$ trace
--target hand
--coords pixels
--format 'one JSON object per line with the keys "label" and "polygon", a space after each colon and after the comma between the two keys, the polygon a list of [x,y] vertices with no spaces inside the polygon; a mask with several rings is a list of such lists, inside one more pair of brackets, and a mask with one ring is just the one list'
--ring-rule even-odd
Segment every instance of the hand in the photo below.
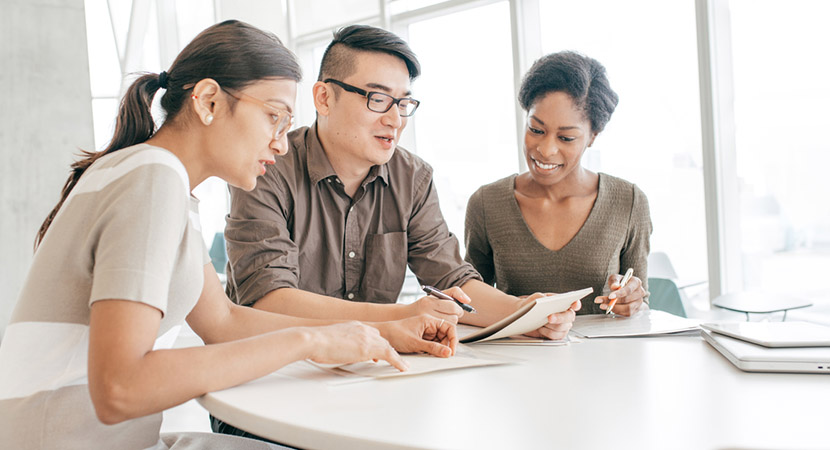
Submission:
{"label": "hand", "polygon": [[617,299],[611,312],[625,316],[630,316],[637,312],[643,303],[646,292],[642,285],[642,281],[636,276],[631,277],[624,287],[620,287],[619,283],[624,276],[617,274],[613,274],[609,276],[607,283],[611,291],[610,296],[599,296],[595,298],[594,303],[600,303],[600,309],[607,310],[611,301]]}
{"label": "hand", "polygon": [[372,323],[399,353],[417,353],[424,352],[439,357],[448,357],[455,354],[455,350],[458,342],[455,325],[444,319],[440,319],[426,314],[395,321]]}
{"label": "hand", "polygon": [[382,337],[377,329],[359,322],[348,322],[328,326],[307,328],[312,334],[313,352],[308,358],[316,362],[327,364],[345,364],[370,360],[385,360],[402,372],[408,369],[408,366],[387,340]]}
{"label": "hand", "polygon": [[[453,301],[439,299],[432,296],[426,296],[409,305],[407,305],[409,316],[417,316],[423,314],[427,314],[444,320],[453,324],[457,324],[460,318],[464,313],[463,309]],[[452,287],[441,292],[443,292],[463,303],[471,303],[471,299],[467,295],[460,287]]]}
{"label": "hand", "polygon": [[[577,300],[566,310],[562,312],[551,314],[548,318],[548,323],[542,327],[532,332],[525,334],[529,336],[546,338],[552,340],[560,340],[565,338],[572,326],[576,316],[575,312],[581,308],[581,301]],[[523,305],[538,298],[546,296],[553,295],[552,293],[535,293],[529,296],[519,297],[526,300]]]}

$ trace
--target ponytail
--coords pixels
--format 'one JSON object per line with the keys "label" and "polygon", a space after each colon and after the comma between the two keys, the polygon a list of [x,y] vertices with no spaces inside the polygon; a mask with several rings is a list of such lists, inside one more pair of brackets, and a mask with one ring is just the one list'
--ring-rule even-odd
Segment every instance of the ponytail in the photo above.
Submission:
{"label": "ponytail", "polygon": [[155,124],[151,112],[152,101],[155,94],[166,82],[166,72],[159,75],[153,74],[145,74],[138,78],[128,89],[120,105],[112,140],[106,148],[99,152],[91,152],[83,150],[81,154],[83,158],[71,164],[71,172],[61,192],[61,198],[46,218],[37,233],[34,245],[36,249],[42,241],[49,227],[68,196],[88,167],[92,165],[97,159],[121,149],[144,142],[150,138],[155,133]]}
{"label": "ponytail", "polygon": [[301,70],[295,55],[288,50],[276,36],[240,21],[228,20],[210,27],[203,31],[188,44],[177,57],[167,73],[142,75],[129,87],[120,105],[114,135],[108,146],[101,152],[82,152],[82,159],[72,164],[70,175],[63,188],[60,200],[42,224],[36,236],[35,249],[42,242],[47,230],[64,202],[87,168],[100,158],[115,151],[147,141],[156,133],[156,125],[151,113],[153,98],[160,88],[166,91],[160,102],[165,114],[165,120],[173,120],[183,108],[190,95],[190,87],[205,78],[211,78],[224,87],[240,90],[251,83],[268,78],[285,78],[297,81],[301,80]]}

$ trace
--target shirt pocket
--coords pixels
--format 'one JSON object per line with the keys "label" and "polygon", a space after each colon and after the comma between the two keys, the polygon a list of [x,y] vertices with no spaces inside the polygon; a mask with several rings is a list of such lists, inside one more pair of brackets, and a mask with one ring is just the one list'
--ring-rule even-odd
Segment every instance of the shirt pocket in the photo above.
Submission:
{"label": "shirt pocket", "polygon": [[406,232],[391,232],[389,233],[368,235],[365,247],[365,270],[362,280],[361,290],[366,301],[382,303],[395,303],[403,284],[406,271],[408,249]]}

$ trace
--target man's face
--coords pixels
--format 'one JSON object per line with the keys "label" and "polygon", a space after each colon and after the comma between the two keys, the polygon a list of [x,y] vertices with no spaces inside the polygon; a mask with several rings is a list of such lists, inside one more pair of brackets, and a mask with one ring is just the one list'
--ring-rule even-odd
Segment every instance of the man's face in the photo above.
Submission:
{"label": "man's face", "polygon": [[[329,95],[324,142],[334,148],[326,148],[330,157],[357,169],[363,169],[388,162],[393,154],[402,132],[407,123],[407,117],[401,117],[398,106],[392,106],[386,113],[380,113],[369,110],[367,106],[367,98],[356,93],[346,91],[333,83],[327,83],[327,87],[338,95]],[[375,91],[385,93],[396,98],[407,97],[411,95],[409,74],[405,62],[398,57],[384,53],[368,52],[358,52],[355,59],[356,71],[340,81],[367,91]]]}

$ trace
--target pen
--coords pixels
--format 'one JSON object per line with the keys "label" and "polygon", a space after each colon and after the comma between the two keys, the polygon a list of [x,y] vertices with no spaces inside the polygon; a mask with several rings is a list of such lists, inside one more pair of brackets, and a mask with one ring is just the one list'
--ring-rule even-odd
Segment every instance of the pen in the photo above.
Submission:
{"label": "pen", "polygon": [[471,306],[467,304],[463,303],[431,286],[423,285],[422,288],[424,292],[440,299],[446,300],[450,300],[456,302],[464,311],[472,313],[477,313],[477,311]]}
{"label": "pen", "polygon": [[[623,278],[620,283],[620,289],[626,285],[633,275],[633,268],[628,268]],[[616,298],[610,301],[608,309],[606,310],[606,314],[610,314],[617,300]]]}

